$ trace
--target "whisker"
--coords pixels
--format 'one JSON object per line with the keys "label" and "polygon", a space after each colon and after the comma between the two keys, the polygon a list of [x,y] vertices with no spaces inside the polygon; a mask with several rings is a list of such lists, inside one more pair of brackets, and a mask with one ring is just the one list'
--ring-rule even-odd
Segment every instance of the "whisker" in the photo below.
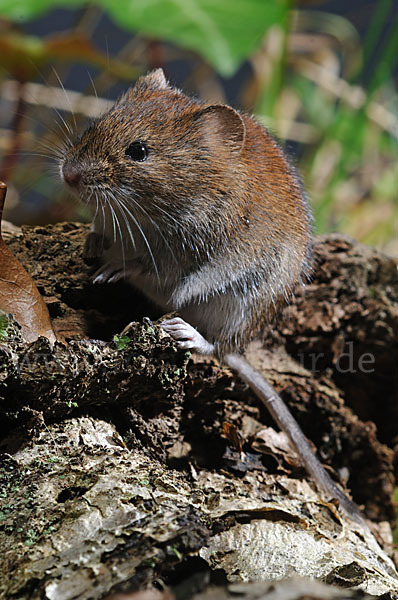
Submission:
{"label": "whisker", "polygon": [[131,194],[129,195],[123,194],[123,199],[126,205],[130,202],[134,203],[134,206],[143,213],[146,218],[148,219],[152,226],[156,228],[163,240],[165,244],[168,248],[173,259],[178,263],[178,261],[175,256],[174,252],[171,247],[167,240],[158,224],[153,219],[150,215],[134,198]]}
{"label": "whisker", "polygon": [[94,197],[96,204],[95,212],[92,220],[93,222],[96,220],[99,210],[99,200],[97,194],[94,194],[94,192],[93,192],[90,197],[89,199],[90,201],[93,195],[94,195]]}
{"label": "whisker", "polygon": [[45,149],[49,151],[54,155],[58,156],[59,158],[63,158],[64,155],[63,148],[53,145],[53,146],[46,143],[42,140],[37,140],[37,144],[41,146]]}
{"label": "whisker", "polygon": [[119,197],[117,200],[118,204],[123,206],[129,216],[130,216],[140,233],[146,246],[152,261],[156,275],[159,281],[160,281],[158,269],[151,247],[149,242],[141,226],[138,221],[133,214]]}
{"label": "whisker", "polygon": [[116,235],[116,230],[115,217],[115,213],[112,207],[110,201],[108,205],[111,212],[112,221],[113,231],[113,242],[116,243],[117,236]]}
{"label": "whisker", "polygon": [[89,78],[91,82],[92,87],[96,98],[98,101],[98,96],[96,88],[92,77],[90,72],[87,69],[87,73]]}
{"label": "whisker", "polygon": [[[105,223],[106,219],[105,210],[105,203],[106,201],[102,198],[101,194],[98,194],[102,215],[102,240],[103,244],[105,243],[106,233],[106,228]],[[97,196],[97,191],[96,194]]]}
{"label": "whisker", "polygon": [[[109,202],[108,204],[111,211],[113,223],[114,228],[115,226],[115,220],[119,233],[121,242],[122,260],[123,267],[124,273],[124,275],[126,270],[125,268],[126,264],[125,255],[125,251],[123,243],[123,236],[122,231],[119,220],[117,216],[117,214],[112,205],[112,202]],[[116,238],[115,229],[114,230],[114,242],[116,242]]]}
{"label": "whisker", "polygon": [[[62,136],[70,141],[70,137],[73,137],[73,132],[69,124],[58,109],[53,106],[51,108],[56,114],[59,120],[55,120],[55,123],[59,129]],[[46,78],[34,63],[31,61],[35,69],[42,79],[47,86],[48,82]],[[37,119],[35,119],[39,122],[44,126],[50,129],[48,125]],[[35,100],[34,94],[29,94],[32,100]],[[59,134],[52,130],[52,133],[58,137]],[[60,121],[64,127],[64,130],[61,126]],[[31,116],[31,120],[35,121]],[[26,89],[24,93],[27,93]]]}
{"label": "whisker", "polygon": [[[69,134],[72,138],[73,132],[68,124],[59,111],[59,110],[52,106],[52,109],[57,115],[59,119],[65,127],[65,132],[61,129],[62,135]],[[33,67],[40,77],[44,83],[48,86],[48,81],[47,79],[37,65],[32,59],[28,59],[29,62]],[[36,100],[31,92],[29,95],[32,100]],[[58,121],[55,121],[59,127],[60,127]],[[25,94],[28,93],[26,89],[24,91]],[[59,78],[57,74],[56,75],[59,81]],[[67,98],[68,102],[69,100],[68,96]]]}
{"label": "whisker", "polygon": [[133,232],[132,231],[131,226],[124,210],[121,204],[119,205],[118,201],[113,192],[109,193],[111,194],[113,200],[118,207],[118,204],[121,210],[121,214],[124,220],[127,229],[134,249],[136,248],[136,245]]}
{"label": "whisker", "polygon": [[[63,138],[66,134],[57,120],[54,121],[54,124],[59,128],[59,132],[57,131],[46,122],[36,117],[34,118],[27,114],[15,110],[14,114],[23,117],[24,120],[28,120],[37,125],[41,125],[44,129],[48,131],[54,136],[58,139],[60,132]],[[24,94],[27,93],[25,89]],[[33,98],[32,94],[29,95]]]}
{"label": "whisker", "polygon": [[57,161],[60,157],[53,154],[48,154],[36,152],[22,151],[18,153],[7,154],[9,155],[7,156],[34,156],[38,157],[45,158],[52,161]]}
{"label": "whisker", "polygon": [[[55,75],[64,93],[66,99],[70,108],[74,124],[75,130],[76,132],[77,130],[77,125],[75,115],[70,99],[60,78],[55,68],[53,66],[52,68],[53,72]],[[71,135],[73,135],[72,131],[69,130]]]}

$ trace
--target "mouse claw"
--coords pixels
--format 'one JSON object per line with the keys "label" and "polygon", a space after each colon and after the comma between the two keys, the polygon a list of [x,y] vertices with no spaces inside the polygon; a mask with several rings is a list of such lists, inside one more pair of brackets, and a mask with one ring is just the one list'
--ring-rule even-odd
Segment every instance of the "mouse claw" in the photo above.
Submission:
{"label": "mouse claw", "polygon": [[191,350],[203,354],[212,354],[214,351],[214,346],[211,344],[192,326],[179,317],[177,317],[163,321],[160,325],[176,342],[179,349],[186,350]]}
{"label": "mouse claw", "polygon": [[92,279],[94,284],[102,284],[110,282],[111,278],[115,275],[115,265],[106,264],[99,268],[94,274]]}
{"label": "mouse claw", "polygon": [[127,261],[123,264],[119,263],[108,263],[99,268],[93,275],[93,284],[115,283],[121,280],[130,279],[132,280],[142,273],[142,268],[137,260],[130,260],[132,261]]}

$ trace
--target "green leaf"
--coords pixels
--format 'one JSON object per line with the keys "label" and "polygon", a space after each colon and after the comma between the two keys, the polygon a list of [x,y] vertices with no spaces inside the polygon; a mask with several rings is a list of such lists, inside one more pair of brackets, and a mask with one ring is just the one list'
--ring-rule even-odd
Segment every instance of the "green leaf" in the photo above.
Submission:
{"label": "green leaf", "polygon": [[114,334],[116,335],[113,336],[113,340],[116,346],[117,350],[122,351],[120,350],[125,350],[130,344],[132,340],[127,336],[122,336]]}
{"label": "green leaf", "polygon": [[228,76],[235,72],[243,60],[259,46],[267,29],[273,24],[282,24],[289,7],[289,0],[215,0],[117,0],[98,0],[118,25],[123,28],[140,32],[153,37],[170,41],[198,52],[223,75]]}
{"label": "green leaf", "polygon": [[[377,50],[377,47],[382,38],[383,28],[386,24],[391,6],[391,0],[379,0],[375,5],[373,13],[369,23],[364,42],[363,49],[363,64],[366,68]],[[359,76],[356,81],[360,81]]]}
{"label": "green leaf", "polygon": [[368,89],[368,97],[370,98],[374,91],[392,77],[397,64],[398,46],[398,37],[396,33],[398,25],[398,17],[395,17],[392,22],[389,34],[384,37],[381,52]]}

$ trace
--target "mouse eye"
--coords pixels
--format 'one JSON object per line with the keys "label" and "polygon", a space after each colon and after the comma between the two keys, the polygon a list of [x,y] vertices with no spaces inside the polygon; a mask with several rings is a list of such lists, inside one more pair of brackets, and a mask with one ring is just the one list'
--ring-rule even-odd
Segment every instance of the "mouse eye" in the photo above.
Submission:
{"label": "mouse eye", "polygon": [[145,161],[148,155],[148,149],[145,143],[140,141],[136,141],[129,145],[126,150],[125,154],[135,161],[141,162]]}

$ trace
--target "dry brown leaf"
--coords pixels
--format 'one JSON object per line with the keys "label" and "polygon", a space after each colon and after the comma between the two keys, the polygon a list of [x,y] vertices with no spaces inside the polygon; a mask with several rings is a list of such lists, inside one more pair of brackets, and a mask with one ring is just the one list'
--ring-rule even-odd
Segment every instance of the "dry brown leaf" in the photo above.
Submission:
{"label": "dry brown leaf", "polygon": [[254,451],[273,456],[277,460],[279,468],[287,472],[291,471],[291,469],[287,470],[283,465],[287,465],[295,469],[300,469],[302,466],[299,458],[295,451],[293,450],[285,433],[283,432],[276,432],[273,428],[265,427],[258,431],[257,431],[251,443],[251,446]]}
{"label": "dry brown leaf", "polygon": [[40,336],[47,337],[53,344],[56,339],[51,323],[47,307],[31,277],[5,244],[1,234],[1,221],[7,188],[6,184],[0,181],[0,309],[6,313],[12,313],[14,317],[21,327],[21,333],[26,342],[33,342]]}
{"label": "dry brown leaf", "polygon": [[234,449],[238,452],[242,452],[242,439],[240,434],[236,426],[230,423],[224,422],[223,425],[223,433],[230,443]]}

